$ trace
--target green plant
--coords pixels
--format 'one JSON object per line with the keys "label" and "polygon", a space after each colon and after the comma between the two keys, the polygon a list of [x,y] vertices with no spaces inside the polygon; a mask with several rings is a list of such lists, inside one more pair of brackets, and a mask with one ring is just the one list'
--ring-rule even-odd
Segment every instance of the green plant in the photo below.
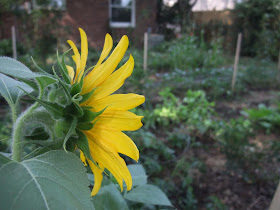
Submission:
{"label": "green plant", "polygon": [[178,113],[179,111],[180,116],[179,116],[186,124],[189,131],[192,132],[198,131],[199,133],[203,135],[204,134],[211,129],[213,129],[215,120],[212,118],[215,116],[215,112],[213,108],[216,104],[213,102],[209,102],[207,101],[205,92],[200,90],[196,91],[193,91],[189,90],[183,100],[183,106],[180,107]]}
{"label": "green plant", "polygon": [[207,204],[206,205],[207,210],[227,210],[228,208],[217,196],[213,195],[212,195],[208,197],[209,203]]}
{"label": "green plant", "polygon": [[221,42],[217,40],[212,42],[208,47],[203,38],[199,38],[194,36],[188,36],[184,35],[185,36],[179,39],[169,42],[164,43],[156,49],[161,53],[156,52],[152,52],[149,57],[152,61],[150,60],[151,68],[160,70],[165,69],[169,69],[173,70],[178,68],[184,70],[188,70],[192,69],[205,67],[206,68],[218,66],[223,63],[221,46]]}
{"label": "green plant", "polygon": [[272,129],[276,130],[279,128],[280,124],[280,107],[278,107],[278,109],[269,108],[262,104],[260,104],[257,109],[247,109],[243,111],[243,114],[249,118],[257,127],[257,128],[260,127],[264,129],[268,132],[271,132]]}
{"label": "green plant", "polygon": [[235,20],[236,30],[243,32],[242,48],[241,52],[245,55],[249,55],[253,56],[258,55],[262,57],[268,57],[276,59],[278,56],[279,50],[279,46],[280,34],[278,29],[280,25],[279,17],[280,9],[280,0],[248,0],[237,4],[236,5],[234,12],[236,18]]}

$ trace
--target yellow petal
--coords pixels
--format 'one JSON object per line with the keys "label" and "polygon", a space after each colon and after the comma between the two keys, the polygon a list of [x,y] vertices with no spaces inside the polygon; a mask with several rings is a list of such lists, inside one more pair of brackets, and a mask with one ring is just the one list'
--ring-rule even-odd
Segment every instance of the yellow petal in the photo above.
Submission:
{"label": "yellow petal", "polygon": [[122,110],[124,111],[132,109],[138,106],[143,103],[144,103],[145,99],[145,97],[144,96],[132,93],[128,94],[116,94],[105,97],[96,101],[91,101],[88,105],[93,107],[92,110],[96,112],[103,110],[106,106],[107,107],[106,110]]}
{"label": "yellow petal", "polygon": [[123,36],[117,46],[107,60],[98,67],[97,66],[96,70],[92,71],[86,76],[82,93],[84,94],[85,93],[89,92],[100,84],[105,80],[106,80],[109,75],[113,72],[123,57],[127,49],[129,42],[127,36]]}
{"label": "yellow petal", "polygon": [[97,129],[93,128],[93,129],[87,132],[91,135],[95,137],[94,138],[99,140],[101,145],[102,144],[104,147],[108,147],[108,145],[111,147],[115,148],[117,152],[125,155],[135,160],[136,161],[138,161],[139,157],[139,151],[138,149],[132,140],[125,134],[120,131],[112,131],[101,129]]}
{"label": "yellow petal", "polygon": [[113,45],[113,41],[112,37],[108,34],[106,34],[105,39],[105,40],[102,52],[98,61],[95,67],[96,68],[102,63],[109,54],[111,50]]}
{"label": "yellow petal", "polygon": [[102,172],[104,171],[102,170],[95,165],[91,160],[88,160],[89,165],[94,175],[94,186],[92,190],[91,195],[92,196],[96,195],[99,190],[100,189],[103,178]]}
{"label": "yellow petal", "polygon": [[76,77],[80,77],[78,78],[75,79],[79,81],[84,71],[86,64],[88,53],[88,43],[87,36],[84,30],[80,28],[79,28],[81,39],[81,54],[80,67],[81,68],[77,69]]}
{"label": "yellow petal", "polygon": [[[105,40],[102,52],[99,59],[97,63],[91,71],[92,72],[93,72],[98,68],[108,55],[109,54],[111,50],[113,45],[113,41],[112,37],[108,34],[106,34],[105,39]],[[88,90],[86,86],[84,86],[83,89],[83,93],[89,92],[92,90]]]}
{"label": "yellow petal", "polygon": [[86,167],[87,165],[86,159],[83,152],[81,150],[80,152],[80,158],[82,162],[83,162]]}
{"label": "yellow petal", "polygon": [[74,74],[75,74],[74,69],[70,66],[66,65],[66,67],[68,71],[68,75],[69,75],[71,80],[71,84],[73,84]]}
{"label": "yellow petal", "polygon": [[123,85],[126,78],[130,76],[133,70],[134,64],[134,60],[132,56],[130,56],[129,60],[120,68],[109,76],[106,80],[97,87],[90,99],[88,99],[88,101],[101,99],[113,93],[117,90]]}
{"label": "yellow petal", "polygon": [[76,46],[73,42],[74,41],[69,40],[67,41],[69,45],[70,45],[73,50],[74,54],[74,56],[72,56],[73,59],[76,64],[76,71],[79,71],[80,67],[80,54]]}
{"label": "yellow petal", "polygon": [[96,124],[94,126],[97,128],[110,130],[125,131],[133,131],[139,129],[142,125],[142,124],[141,120],[142,116],[138,116],[131,112],[127,111],[118,111],[110,110],[106,112],[104,112],[98,117],[97,118]]}
{"label": "yellow petal", "polygon": [[122,191],[123,189],[123,179],[126,183],[128,191],[129,190],[131,189],[132,185],[132,179],[129,171],[124,160],[119,156],[115,149],[108,145],[105,148],[101,143],[100,145],[100,141],[93,136],[87,133],[86,134],[89,140],[89,143],[91,154],[94,160],[102,165],[109,170],[116,179],[121,188]]}

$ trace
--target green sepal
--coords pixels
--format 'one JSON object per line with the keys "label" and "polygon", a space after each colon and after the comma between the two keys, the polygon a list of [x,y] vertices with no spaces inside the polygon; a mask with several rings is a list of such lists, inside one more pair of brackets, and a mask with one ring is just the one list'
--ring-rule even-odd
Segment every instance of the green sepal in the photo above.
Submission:
{"label": "green sepal", "polygon": [[91,160],[94,164],[95,162],[92,157],[90,151],[87,137],[86,136],[83,132],[77,129],[76,131],[78,136],[78,139],[76,143],[77,147],[83,152],[86,158],[87,159]]}
{"label": "green sepal", "polygon": [[31,55],[31,59],[33,63],[38,70],[39,72],[44,73],[48,73],[40,67],[39,66],[35,61]]}
{"label": "green sepal", "polygon": [[81,101],[81,96],[78,94],[74,95],[71,99],[72,103],[71,104],[67,109],[67,113],[70,113],[72,116],[81,117],[84,115],[84,111],[83,110],[79,104],[80,99]]}
{"label": "green sepal", "polygon": [[81,101],[80,100],[80,104],[88,100],[93,94],[96,88],[93,89],[93,90],[81,96],[83,97]]}
{"label": "green sepal", "polygon": [[72,96],[75,95],[80,94],[82,90],[84,78],[85,76],[85,72],[82,76],[82,77],[79,82],[76,81],[72,86],[71,90],[71,94]]}
{"label": "green sepal", "polygon": [[72,122],[66,135],[63,142],[63,147],[66,152],[66,145],[71,136],[75,136],[76,134],[76,128],[75,130],[77,123],[77,119],[75,118],[73,118]]}
{"label": "green sepal", "polygon": [[62,106],[55,102],[50,102],[39,99],[37,99],[34,97],[32,98],[35,100],[41,105],[50,113],[53,118],[53,119],[58,120],[63,118],[64,117],[64,113],[65,107]]}
{"label": "green sepal", "polygon": [[40,93],[39,93],[41,97],[44,94],[46,87],[57,82],[58,82],[58,81],[52,78],[46,77],[37,77],[35,78],[37,82],[39,87]]}
{"label": "green sepal", "polygon": [[[69,90],[71,86],[60,79],[58,75],[57,75],[55,70],[53,65],[53,72],[59,83],[60,83],[64,90],[66,94],[68,99],[72,98],[71,97],[70,92]],[[69,99],[68,101],[70,101]]]}
{"label": "green sepal", "polygon": [[57,52],[57,60],[61,74],[64,80],[67,84],[71,85],[71,81],[69,76],[67,68],[65,64],[64,59],[65,55],[72,49],[70,47],[70,49],[63,53],[62,58],[62,64],[60,61],[58,51]]}
{"label": "green sepal", "polygon": [[50,113],[53,118],[53,119],[57,120],[62,119],[64,115],[65,107],[55,102],[43,101],[45,100],[38,99],[27,92],[21,88],[27,95],[36,101],[42,106]]}
{"label": "green sepal", "polygon": [[85,109],[90,110],[94,107],[90,106],[82,106],[83,110],[87,110]]}
{"label": "green sepal", "polygon": [[84,115],[82,117],[78,118],[78,124],[81,124],[91,122],[97,117],[104,112],[107,107],[104,108],[104,109],[98,112],[94,112],[88,109],[83,109]]}
{"label": "green sepal", "polygon": [[[80,94],[81,93],[84,81],[84,78],[86,74],[92,67],[89,68],[84,72],[82,76],[81,75],[82,72],[79,73],[77,81],[72,85],[71,94],[72,96],[78,94]],[[81,78],[79,82],[78,81],[81,76]]]}
{"label": "green sepal", "polygon": [[95,123],[80,123],[82,124],[77,124],[77,129],[82,130],[91,130],[93,128],[94,124]]}

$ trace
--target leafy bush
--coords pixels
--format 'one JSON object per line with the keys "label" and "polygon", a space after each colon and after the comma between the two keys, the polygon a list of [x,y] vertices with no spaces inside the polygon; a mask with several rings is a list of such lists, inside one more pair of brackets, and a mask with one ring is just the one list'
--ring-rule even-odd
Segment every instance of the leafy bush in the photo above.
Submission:
{"label": "leafy bush", "polygon": [[269,108],[262,104],[261,103],[257,109],[251,108],[253,109],[247,109],[243,111],[243,114],[249,118],[257,127],[260,127],[264,129],[268,132],[269,132],[273,129],[278,129],[280,125],[280,107],[278,107],[278,109]]}
{"label": "leafy bush", "polygon": [[276,67],[271,65],[270,63],[265,60],[263,60],[259,63],[252,63],[248,64],[246,67],[243,67],[243,71],[240,73],[242,74],[239,81],[243,83],[249,88],[254,90],[265,89],[276,89],[279,87],[277,77],[277,72]]}
{"label": "leafy bush", "polygon": [[236,30],[242,31],[243,35],[242,52],[245,55],[249,55],[253,56],[258,55],[262,57],[271,57],[275,59],[278,57],[279,49],[280,31],[279,33],[280,23],[279,15],[280,13],[280,0],[248,0],[241,3],[237,4],[234,11],[236,18],[235,22],[236,26]]}
{"label": "leafy bush", "polygon": [[208,47],[202,38],[200,39],[194,36],[188,36],[173,41],[164,43],[156,49],[161,54],[152,52],[149,57],[153,60],[150,63],[151,68],[156,69],[174,69],[178,68],[184,70],[205,67],[212,67],[221,65],[223,62],[222,56],[221,43],[219,40],[211,42],[211,43]]}

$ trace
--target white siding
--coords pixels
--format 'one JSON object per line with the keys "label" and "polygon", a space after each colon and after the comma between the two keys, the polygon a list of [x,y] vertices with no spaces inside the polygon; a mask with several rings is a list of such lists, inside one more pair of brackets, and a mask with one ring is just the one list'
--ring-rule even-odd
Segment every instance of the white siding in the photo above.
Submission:
{"label": "white siding", "polygon": [[215,10],[218,11],[222,11],[228,9],[233,9],[236,2],[240,2],[243,0],[198,0],[194,7],[193,6],[193,11],[211,11]]}

